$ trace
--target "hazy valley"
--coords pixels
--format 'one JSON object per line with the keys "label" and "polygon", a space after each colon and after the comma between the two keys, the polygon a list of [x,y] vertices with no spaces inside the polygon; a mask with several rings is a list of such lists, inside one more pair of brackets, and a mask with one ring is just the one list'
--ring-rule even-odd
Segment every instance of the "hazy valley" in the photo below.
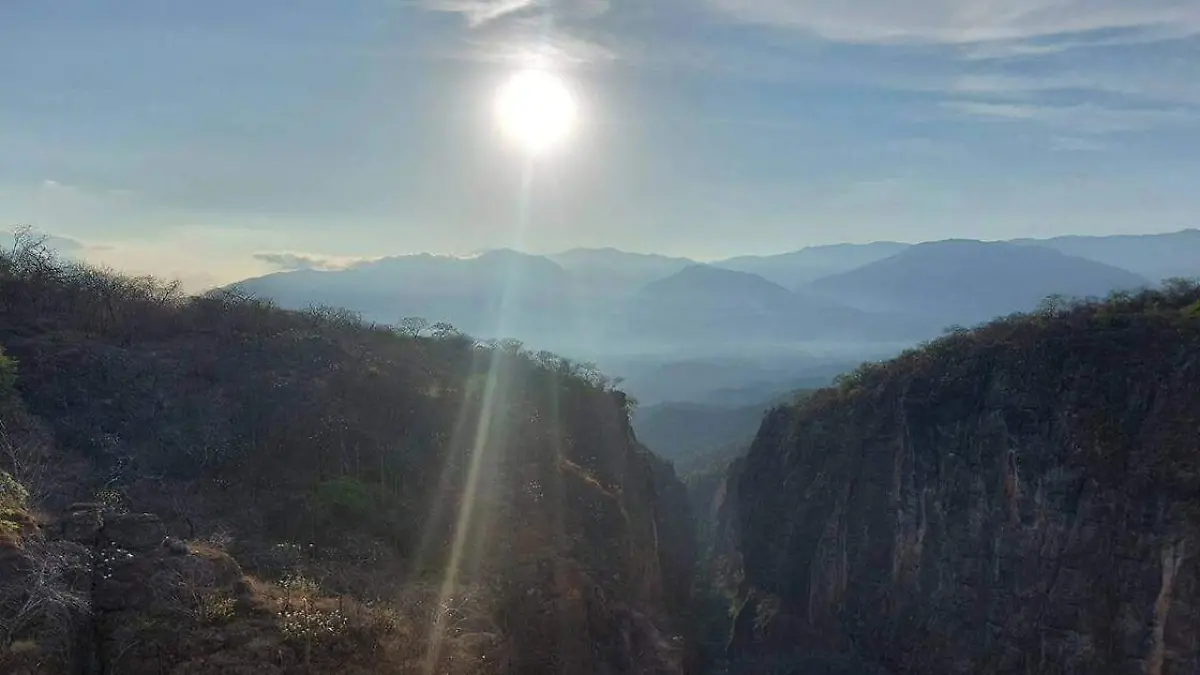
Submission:
{"label": "hazy valley", "polygon": [[[1108,262],[1061,253],[1049,244],[964,242],[850,247],[709,265],[606,251],[540,257],[501,251],[466,260],[425,256],[386,259],[345,270],[285,272],[192,297],[154,280],[125,278],[60,259],[27,235],[0,257],[0,438],[4,452],[0,486],[0,666],[12,673],[746,673],[751,674],[1190,673],[1200,665],[1197,542],[1196,368],[1200,366],[1200,289],[1161,277],[1200,257],[1200,233],[1187,232],[1112,242],[1144,256],[1120,268],[1100,238],[1084,247]],[[551,353],[556,339],[580,352]]]}
{"label": "hazy valley", "polygon": [[0,335],[0,675],[1200,675],[1200,20],[1200,0],[706,0],[699,2],[572,0],[0,1],[0,224]]}
{"label": "hazy valley", "polygon": [[244,281],[235,288],[295,309],[324,305],[349,308],[369,320],[393,324],[403,317],[422,317],[428,325],[444,321],[480,339],[517,339],[533,351],[546,349],[596,364],[648,409],[634,421],[655,420],[659,404],[714,404],[726,416],[766,407],[782,393],[825,386],[863,361],[884,359],[955,326],[972,326],[995,317],[1030,310],[1049,297],[1103,297],[1113,291],[1138,289],[1200,268],[1200,229],[1168,234],[985,242],[957,240],[910,245],[892,242],[811,247],[792,253],[700,263],[677,257],[628,253],[614,249],[574,250],[546,257],[499,250],[466,259],[425,255],[386,258],[340,270],[293,270]]}

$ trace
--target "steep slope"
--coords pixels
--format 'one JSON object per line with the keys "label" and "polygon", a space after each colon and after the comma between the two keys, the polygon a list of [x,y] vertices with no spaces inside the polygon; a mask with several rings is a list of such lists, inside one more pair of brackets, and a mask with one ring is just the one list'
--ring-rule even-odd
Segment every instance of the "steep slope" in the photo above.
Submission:
{"label": "steep slope", "polygon": [[922,316],[937,328],[956,323],[968,325],[1013,312],[1031,310],[1051,294],[1072,297],[1104,296],[1111,291],[1135,289],[1149,284],[1146,279],[1130,272],[1097,262],[1069,256],[1051,249],[996,242],[951,240],[916,245],[888,258],[842,274],[826,277],[808,284],[803,290],[865,310],[905,312]]}
{"label": "steep slope", "polygon": [[[0,406],[1,469],[35,490],[31,509],[47,515],[43,532],[1,557],[19,560],[0,580],[0,661],[47,650],[78,664],[71,672],[244,672],[501,673],[682,672],[693,554],[686,496],[671,467],[639,445],[629,425],[627,400],[598,374],[549,354],[529,355],[511,345],[496,349],[451,332],[437,339],[408,337],[341,311],[292,312],[224,292],[188,298],[148,279],[126,279],[57,261],[33,244],[0,256],[0,345],[12,361],[0,360],[0,385],[8,384],[45,438],[35,443],[13,443],[16,417]],[[18,622],[31,588],[44,600],[85,593],[84,612]],[[37,551],[63,552],[49,568]]]}
{"label": "steep slope", "polygon": [[1066,236],[1040,240],[1027,239],[1015,240],[1011,243],[1042,246],[1055,249],[1069,255],[1085,258],[1126,269],[1156,282],[1173,277],[1191,278],[1200,277],[1200,229],[1188,229],[1177,232],[1160,234],[1099,236]]}
{"label": "steep slope", "polygon": [[1174,674],[1200,672],[1200,555],[1200,454],[1196,433],[1200,420],[1200,287],[1176,287],[997,321],[977,330],[957,332],[887,363],[867,367],[799,405],[771,413],[732,479],[737,510],[732,529],[744,577],[730,652],[747,657],[786,653],[794,647],[836,647],[872,658],[896,673]]}
{"label": "steep slope", "polygon": [[911,246],[895,242],[874,242],[866,244],[841,244],[807,247],[798,251],[774,255],[737,257],[712,263],[715,267],[755,274],[787,288],[795,288],[819,278],[851,270],[891,256]]}

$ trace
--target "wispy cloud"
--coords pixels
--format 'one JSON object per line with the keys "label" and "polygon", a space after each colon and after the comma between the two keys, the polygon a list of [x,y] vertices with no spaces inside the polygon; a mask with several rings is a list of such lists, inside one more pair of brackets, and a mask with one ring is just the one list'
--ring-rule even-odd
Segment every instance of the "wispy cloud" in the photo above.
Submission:
{"label": "wispy cloud", "polygon": [[1050,147],[1055,150],[1065,152],[1103,152],[1111,150],[1112,146],[1108,143],[1099,141],[1092,138],[1083,138],[1072,136],[1054,136],[1050,142]]}
{"label": "wispy cloud", "polygon": [[910,157],[947,158],[956,155],[962,149],[957,145],[948,141],[919,137],[911,137],[907,138],[898,138],[884,143],[882,147],[888,152]]}
{"label": "wispy cloud", "polygon": [[609,0],[567,0],[563,2],[550,2],[550,0],[422,0],[422,5],[428,10],[460,14],[471,27],[479,27],[508,16],[538,12],[553,11],[556,15],[572,18],[590,18],[606,13],[610,7]]}
{"label": "wispy cloud", "polygon": [[608,13],[610,0],[417,0],[426,10],[459,14],[464,18],[469,30],[455,40],[447,41],[433,56],[469,61],[522,66],[540,66],[569,67],[614,61],[617,56],[615,51],[584,29],[591,21]]}
{"label": "wispy cloud", "polygon": [[943,102],[943,107],[961,115],[988,120],[1014,122],[1030,122],[1082,135],[1101,135],[1145,130],[1165,124],[1194,124],[1200,121],[1196,114],[1186,110],[1168,109],[1127,109],[1106,107],[1094,104],[1084,104],[1060,106],[955,100]]}
{"label": "wispy cloud", "polygon": [[1200,35],[1200,5],[1193,0],[1013,0],[1006,2],[987,0],[865,0],[851,3],[844,0],[708,0],[713,6],[744,21],[800,29],[829,40],[868,43],[945,43],[960,44],[995,41],[1013,41],[1057,35],[1113,30],[1154,30],[1170,26],[1177,34]]}
{"label": "wispy cloud", "polygon": [[1115,32],[1105,31],[1077,34],[1073,33],[1040,38],[989,41],[970,44],[962,47],[962,56],[968,60],[981,61],[1037,58],[1077,50],[1099,49],[1113,47],[1127,47],[1186,38],[1197,34],[1196,26],[1192,23],[1175,24],[1171,23],[1142,28],[1123,30]]}
{"label": "wispy cloud", "polygon": [[360,263],[374,259],[368,258],[323,255],[291,252],[265,252],[252,255],[255,260],[266,263],[282,270],[337,270],[346,269]]}
{"label": "wispy cloud", "polygon": [[43,246],[59,256],[68,259],[82,259],[87,253],[108,250],[110,246],[103,244],[88,243],[73,237],[52,234],[22,226],[11,230],[14,237],[21,233],[30,235]]}
{"label": "wispy cloud", "polygon": [[524,11],[541,4],[540,0],[425,0],[424,5],[429,10],[460,14],[470,26],[481,26],[504,16]]}
{"label": "wispy cloud", "polygon": [[89,248],[86,244],[74,238],[62,236],[47,235],[43,242],[46,247],[65,257],[75,257],[85,252]]}
{"label": "wispy cloud", "polygon": [[1165,64],[1147,64],[1139,69],[1128,65],[1126,72],[1115,72],[1098,68],[1088,73],[1079,70],[1048,75],[1018,75],[1003,73],[976,73],[953,77],[947,82],[935,84],[932,88],[959,95],[1001,98],[1023,98],[1057,92],[1090,92],[1146,101],[1195,107],[1200,106],[1200,90],[1190,84],[1200,77],[1200,67],[1195,68],[1195,73],[1172,72]]}
{"label": "wispy cloud", "polygon": [[467,39],[462,46],[448,55],[454,58],[463,58],[479,62],[531,66],[552,65],[559,68],[611,62],[618,58],[617,51],[602,44],[560,31],[526,31],[517,29],[501,36],[495,35]]}

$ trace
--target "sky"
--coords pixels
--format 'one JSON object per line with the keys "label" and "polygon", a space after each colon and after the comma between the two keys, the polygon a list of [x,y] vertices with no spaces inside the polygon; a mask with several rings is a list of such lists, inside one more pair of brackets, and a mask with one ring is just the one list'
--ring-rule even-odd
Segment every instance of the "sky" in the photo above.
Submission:
{"label": "sky", "polygon": [[[463,254],[498,246],[546,253],[576,247],[611,247],[707,259],[778,252],[827,243],[1160,232],[1200,226],[1200,4],[1194,0],[385,0],[122,0],[5,0],[0,3],[0,227],[32,225],[81,258],[126,271],[176,277],[194,289],[315,262],[332,266],[364,258],[420,252]],[[531,159],[502,139],[493,111],[497,87],[515,72],[534,67],[557,73],[575,93],[580,117],[571,137],[551,153]]]}

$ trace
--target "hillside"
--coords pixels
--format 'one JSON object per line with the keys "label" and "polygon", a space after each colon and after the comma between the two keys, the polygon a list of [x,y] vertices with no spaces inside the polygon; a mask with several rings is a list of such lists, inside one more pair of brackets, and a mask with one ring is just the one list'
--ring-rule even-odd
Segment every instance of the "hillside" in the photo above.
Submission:
{"label": "hillside", "polygon": [[848,272],[823,278],[806,285],[802,290],[867,311],[893,311],[925,317],[928,326],[936,330],[951,324],[969,325],[1015,312],[1031,310],[1049,296],[1082,297],[1103,296],[1114,290],[1133,290],[1150,284],[1147,279],[1113,266],[1067,255],[1053,249],[996,242],[951,240],[915,245],[893,256]]}
{"label": "hillside", "polygon": [[129,279],[57,261],[32,241],[0,255],[0,501],[0,673],[490,673],[685,672],[686,611],[692,574],[692,528],[684,490],[669,466],[642,448],[629,427],[626,398],[597,373],[550,354],[529,355],[512,343],[489,347],[448,329],[429,339],[368,323],[343,310],[290,311],[224,291],[190,298],[150,279]]}
{"label": "hillside", "polygon": [[770,413],[745,458],[735,465],[717,507],[724,526],[716,540],[731,568],[724,578],[740,582],[729,654],[747,663],[825,648],[874,662],[896,674],[1017,673],[1168,675],[1200,672],[1200,560],[1194,549],[1200,535],[1200,454],[1196,433],[1200,420],[1200,286],[1177,285],[998,320],[973,331],[958,331],[888,362],[867,366],[805,401]]}

